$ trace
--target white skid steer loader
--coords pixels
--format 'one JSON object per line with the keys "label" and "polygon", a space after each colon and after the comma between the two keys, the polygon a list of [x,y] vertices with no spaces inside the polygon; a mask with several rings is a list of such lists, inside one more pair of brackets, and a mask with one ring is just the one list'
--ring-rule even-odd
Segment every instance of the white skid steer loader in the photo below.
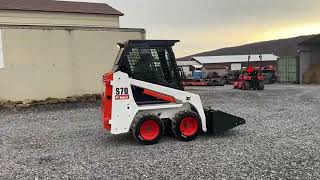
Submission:
{"label": "white skid steer loader", "polygon": [[172,50],[172,46],[179,41],[173,40],[131,40],[120,45],[120,51],[116,60],[113,71],[104,75],[103,80],[105,89],[102,95],[102,120],[104,128],[112,134],[119,134],[131,132],[136,141],[143,144],[148,145],[157,143],[166,132],[168,133],[172,132],[177,138],[183,141],[190,141],[195,139],[200,132],[209,133],[218,133],[228,130],[245,123],[244,119],[220,111],[216,111],[209,109],[204,109],[199,95],[184,91],[182,84],[179,70]]}

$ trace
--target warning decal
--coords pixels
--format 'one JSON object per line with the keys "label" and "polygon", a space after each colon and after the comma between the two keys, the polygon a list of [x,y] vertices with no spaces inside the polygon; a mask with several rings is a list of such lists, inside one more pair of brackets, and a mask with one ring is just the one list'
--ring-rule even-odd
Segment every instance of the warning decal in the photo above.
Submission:
{"label": "warning decal", "polygon": [[115,98],[115,100],[122,100],[129,99],[129,95],[116,95]]}

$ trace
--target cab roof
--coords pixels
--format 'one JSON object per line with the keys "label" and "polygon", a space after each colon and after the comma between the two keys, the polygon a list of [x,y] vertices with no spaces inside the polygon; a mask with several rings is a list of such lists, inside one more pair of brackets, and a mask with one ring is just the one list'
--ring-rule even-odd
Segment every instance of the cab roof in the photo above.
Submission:
{"label": "cab roof", "polygon": [[180,42],[180,40],[130,40],[123,43],[118,43],[119,46],[122,47],[130,45],[135,46],[142,46],[146,45],[150,47],[170,47],[174,46],[177,42]]}

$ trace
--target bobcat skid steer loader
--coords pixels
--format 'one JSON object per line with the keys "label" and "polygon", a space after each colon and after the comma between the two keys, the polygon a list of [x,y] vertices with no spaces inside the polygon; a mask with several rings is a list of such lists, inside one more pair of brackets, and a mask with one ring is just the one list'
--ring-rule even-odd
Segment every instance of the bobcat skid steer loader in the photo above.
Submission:
{"label": "bobcat skid steer loader", "polygon": [[102,117],[103,127],[112,134],[119,134],[131,132],[136,141],[143,144],[148,145],[157,143],[166,132],[170,132],[181,141],[190,141],[195,139],[199,133],[217,133],[226,131],[240,125],[245,124],[245,120],[241,118],[223,112],[210,109],[204,109],[199,95],[184,91],[179,70],[173,53],[172,46],[179,41],[173,40],[131,40],[122,44],[118,44],[120,51],[117,58],[112,72],[107,73],[103,76],[104,88],[102,95]]}

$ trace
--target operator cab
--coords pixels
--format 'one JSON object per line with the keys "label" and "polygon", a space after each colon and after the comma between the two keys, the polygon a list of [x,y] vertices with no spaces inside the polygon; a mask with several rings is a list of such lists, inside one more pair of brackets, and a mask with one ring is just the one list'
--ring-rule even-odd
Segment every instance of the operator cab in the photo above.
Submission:
{"label": "operator cab", "polygon": [[[115,63],[113,72],[120,71],[128,74],[131,78],[147,82],[180,90],[184,90],[181,79],[181,75],[178,67],[176,61],[172,48],[179,40],[131,40],[124,43],[119,43],[120,50]],[[166,103],[165,101],[157,99],[148,95],[144,94],[144,89],[137,87],[132,87],[135,100],[139,105],[143,104],[147,104]]]}

